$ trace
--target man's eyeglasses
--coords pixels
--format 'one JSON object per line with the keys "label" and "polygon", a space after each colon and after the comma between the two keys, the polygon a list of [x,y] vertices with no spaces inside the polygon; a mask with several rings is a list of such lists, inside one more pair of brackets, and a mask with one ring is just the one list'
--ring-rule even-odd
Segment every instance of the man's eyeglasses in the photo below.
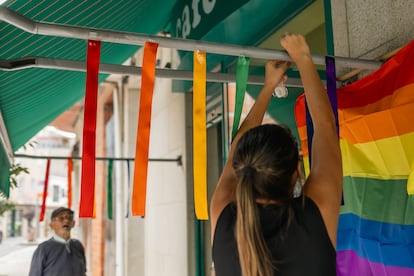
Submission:
{"label": "man's eyeglasses", "polygon": [[57,221],[63,222],[64,220],[73,221],[74,217],[72,216],[58,216],[53,219],[55,220],[59,220]]}

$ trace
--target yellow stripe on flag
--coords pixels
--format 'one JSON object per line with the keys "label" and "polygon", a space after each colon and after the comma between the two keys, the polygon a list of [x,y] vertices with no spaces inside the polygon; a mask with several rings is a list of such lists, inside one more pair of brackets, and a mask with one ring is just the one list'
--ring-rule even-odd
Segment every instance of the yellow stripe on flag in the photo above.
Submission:
{"label": "yellow stripe on flag", "polygon": [[410,173],[408,178],[407,187],[407,191],[408,195],[414,195],[414,159],[411,164],[411,168]]}
{"label": "yellow stripe on flag", "polygon": [[363,177],[382,179],[402,179],[407,178],[410,173],[410,169],[409,165],[414,159],[414,132],[407,134],[370,142],[357,144],[353,145],[342,139],[340,141],[343,163],[343,170],[344,176]]}
{"label": "yellow stripe on flag", "polygon": [[194,81],[193,96],[193,150],[194,158],[193,156],[194,188],[194,197],[196,217],[201,220],[208,220],[207,193],[207,158],[206,135],[206,56],[205,52],[198,51],[194,51],[194,68],[193,77]]}
{"label": "yellow stripe on flag", "polygon": [[308,177],[310,173],[309,158],[308,156],[303,156],[302,161],[303,159],[303,165],[304,173],[306,178]]}

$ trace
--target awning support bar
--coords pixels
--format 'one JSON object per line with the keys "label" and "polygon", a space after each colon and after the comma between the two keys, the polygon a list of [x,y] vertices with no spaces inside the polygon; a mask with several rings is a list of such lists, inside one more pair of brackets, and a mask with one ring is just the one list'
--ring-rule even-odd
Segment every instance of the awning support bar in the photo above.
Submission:
{"label": "awning support bar", "polygon": [[[83,158],[79,156],[42,156],[38,155],[18,154],[14,154],[15,159],[16,158],[20,158],[41,159],[51,159],[66,160],[69,158],[71,158],[75,160],[80,160]],[[182,164],[182,156],[180,155],[176,158],[149,158],[148,161],[153,162],[177,162],[177,165],[181,166]],[[124,157],[97,157],[94,159],[101,161],[106,161],[110,160],[117,161],[134,161],[135,159],[136,158]]]}
{"label": "awning support bar", "polygon": [[[246,56],[266,60],[273,59],[291,61],[287,53],[279,50],[265,49],[257,47],[218,43],[197,40],[183,39],[150,35],[90,28],[86,28],[74,26],[34,21],[23,16],[12,10],[5,7],[0,7],[0,20],[4,21],[27,32],[34,34],[89,40],[89,39],[115,43],[134,45],[143,45],[147,41],[153,41],[158,43],[160,47],[190,51],[199,50],[211,53],[234,56]],[[335,62],[338,67],[367,69],[372,71],[377,69],[383,64],[378,61],[341,57],[335,57]],[[321,55],[311,55],[315,64],[321,65],[325,65],[325,57]]]}
{"label": "awning support bar", "polygon": [[[7,71],[13,71],[31,68],[42,68],[77,71],[84,72],[86,71],[86,63],[82,61],[77,61],[53,58],[35,57],[28,57],[9,61],[7,60],[0,60],[0,70]],[[100,73],[127,75],[141,75],[142,71],[142,67],[124,65],[106,64],[100,64]],[[179,80],[193,80],[193,72],[191,71],[156,68],[156,77],[165,78],[169,78]],[[208,82],[216,82],[221,83],[232,82],[236,82],[236,76],[233,74],[207,72],[206,77]],[[248,84],[262,85],[265,77],[256,75],[249,75],[248,80]],[[286,86],[291,87],[303,87],[300,79],[296,78],[288,78]]]}

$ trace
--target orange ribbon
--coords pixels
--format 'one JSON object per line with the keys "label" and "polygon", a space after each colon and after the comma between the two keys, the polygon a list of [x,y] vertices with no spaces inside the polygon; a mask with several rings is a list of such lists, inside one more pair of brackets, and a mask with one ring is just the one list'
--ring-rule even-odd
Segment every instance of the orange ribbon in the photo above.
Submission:
{"label": "orange ribbon", "polygon": [[208,220],[207,193],[207,157],[206,134],[206,52],[196,51],[194,53],[194,68],[193,77],[194,81],[193,102],[193,155],[194,191],[195,211],[197,219],[204,220]]}
{"label": "orange ribbon", "polygon": [[79,217],[94,217],[95,193],[95,173],[96,143],[96,127],[97,105],[98,77],[99,71],[100,49],[101,42],[99,41],[88,40],[87,60],[86,83],[84,118],[82,154],[81,190],[80,199]]}
{"label": "orange ribbon", "polygon": [[156,59],[158,44],[153,42],[146,42],[144,46],[144,51],[142,71],[140,101],[137,134],[134,173],[134,178],[132,198],[132,216],[145,216],[146,192],[148,164],[149,141],[150,137],[151,116],[153,93],[155,78]]}

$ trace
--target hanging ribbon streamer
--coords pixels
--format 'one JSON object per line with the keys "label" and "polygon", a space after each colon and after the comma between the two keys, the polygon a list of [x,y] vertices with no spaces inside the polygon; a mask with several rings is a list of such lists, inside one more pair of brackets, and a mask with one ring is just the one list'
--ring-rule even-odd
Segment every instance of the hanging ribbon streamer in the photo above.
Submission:
{"label": "hanging ribbon streamer", "polygon": [[309,165],[308,163],[309,170],[311,167],[312,147],[313,133],[314,132],[312,119],[309,111],[306,99],[305,97],[306,123],[306,131],[308,143],[308,159]]}
{"label": "hanging ribbon streamer", "polygon": [[331,106],[334,114],[337,132],[339,134],[338,115],[337,91],[336,86],[336,77],[335,62],[335,58],[331,56],[327,56],[325,57],[326,67],[326,75],[327,81],[326,79],[327,91]]}
{"label": "hanging ribbon streamer", "polygon": [[67,170],[68,188],[67,186],[68,192],[68,199],[67,197],[68,202],[67,207],[71,209],[72,199],[72,177],[73,163],[72,158],[68,158],[67,161]]}
{"label": "hanging ribbon streamer", "polygon": [[109,160],[108,162],[108,166],[107,170],[108,170],[107,189],[107,207],[108,219],[111,220],[112,220],[113,216],[112,209],[112,178],[113,164],[113,160]]}
{"label": "hanging ribbon streamer", "polygon": [[125,161],[127,162],[127,170],[128,186],[128,195],[126,209],[126,216],[124,217],[128,218],[129,216],[130,199],[129,195],[131,194],[131,180],[130,173],[131,175],[130,170],[130,164],[129,160]]}
{"label": "hanging ribbon streamer", "polygon": [[[331,56],[327,56],[325,57],[326,69],[326,79],[327,91],[330,102],[335,119],[336,128],[338,136],[338,140],[339,138],[339,133],[338,112],[337,93],[336,80],[335,59],[335,58]],[[344,205],[344,202],[343,193],[342,196],[341,204]]]}
{"label": "hanging ribbon streamer", "polygon": [[414,195],[414,161],[413,159],[411,166],[410,173],[408,178],[407,187],[407,191],[408,195]]}
{"label": "hanging ribbon streamer", "polygon": [[235,104],[233,120],[232,139],[234,139],[239,127],[240,119],[243,107],[246,90],[247,84],[248,74],[250,61],[249,57],[239,56],[237,65],[236,80],[236,91]]}
{"label": "hanging ribbon streamer", "polygon": [[84,117],[83,137],[82,154],[81,190],[80,199],[79,217],[94,217],[95,193],[95,173],[96,143],[96,123],[98,80],[99,69],[100,49],[101,42],[99,41],[88,40],[87,59],[86,82]]}
{"label": "hanging ribbon streamer", "polygon": [[[337,101],[336,84],[336,80],[335,61],[334,57],[326,56],[325,59],[326,66],[327,90],[328,95],[334,115],[337,128],[337,132],[339,133],[338,124],[338,110]],[[311,167],[311,163],[312,149],[311,151],[313,134],[314,129],[313,128],[313,124],[305,98],[306,114],[306,125],[308,141],[309,163],[309,167]]]}
{"label": "hanging ribbon streamer", "polygon": [[39,221],[43,221],[44,219],[45,212],[46,208],[46,201],[48,189],[48,183],[49,179],[50,167],[51,160],[48,158],[47,160],[45,177],[43,194],[41,210],[40,214]]}
{"label": "hanging ribbon streamer", "polygon": [[194,187],[195,212],[198,219],[208,220],[207,195],[207,185],[206,181],[207,177],[207,162],[206,133],[206,52],[196,51],[194,53],[194,73],[193,80],[194,78],[193,105],[193,149],[194,155],[193,159]]}
{"label": "hanging ribbon streamer", "polygon": [[136,145],[133,192],[132,197],[132,216],[145,216],[146,193],[148,162],[148,158],[150,134],[151,118],[153,92],[155,79],[156,59],[158,44],[153,42],[146,42],[144,48],[143,64],[142,68],[141,89],[138,123]]}

